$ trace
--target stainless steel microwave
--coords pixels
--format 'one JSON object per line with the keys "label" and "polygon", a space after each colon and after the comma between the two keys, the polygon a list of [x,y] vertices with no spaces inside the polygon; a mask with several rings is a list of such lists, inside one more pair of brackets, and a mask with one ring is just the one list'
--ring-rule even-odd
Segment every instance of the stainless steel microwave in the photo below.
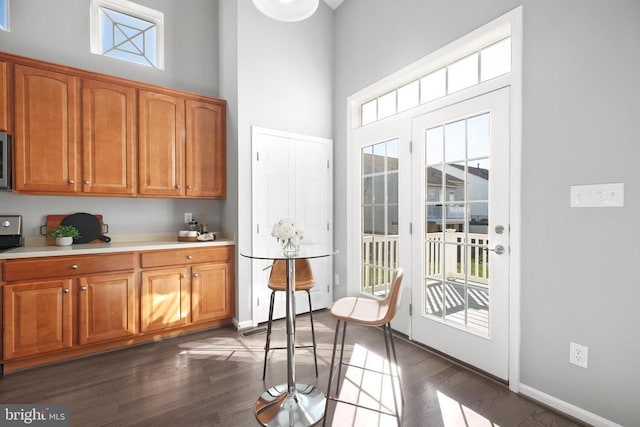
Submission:
{"label": "stainless steel microwave", "polygon": [[11,190],[11,182],[12,172],[11,168],[12,164],[11,153],[11,137],[6,133],[0,131],[0,190]]}

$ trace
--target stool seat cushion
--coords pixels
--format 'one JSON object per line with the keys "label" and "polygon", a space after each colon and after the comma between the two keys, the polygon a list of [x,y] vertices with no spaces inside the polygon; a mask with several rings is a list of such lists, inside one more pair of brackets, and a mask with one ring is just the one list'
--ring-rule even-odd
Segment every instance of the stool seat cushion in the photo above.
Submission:
{"label": "stool seat cushion", "polygon": [[[307,282],[299,283],[296,279],[295,288],[296,291],[304,291],[312,289],[314,285],[314,282]],[[286,291],[286,283],[276,282],[269,282],[267,287],[273,291]]]}
{"label": "stool seat cushion", "polygon": [[367,298],[355,297],[344,297],[335,302],[331,309],[331,314],[337,319],[358,324],[372,326],[380,326],[385,324],[390,321],[389,316],[389,300],[376,300]]}

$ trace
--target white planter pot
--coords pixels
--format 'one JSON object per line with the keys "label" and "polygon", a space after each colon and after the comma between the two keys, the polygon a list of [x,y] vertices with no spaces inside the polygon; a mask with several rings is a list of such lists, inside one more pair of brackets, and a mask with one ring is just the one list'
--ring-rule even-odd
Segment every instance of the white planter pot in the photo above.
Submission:
{"label": "white planter pot", "polygon": [[59,246],[68,246],[72,245],[73,241],[73,237],[57,237],[56,240],[56,245]]}

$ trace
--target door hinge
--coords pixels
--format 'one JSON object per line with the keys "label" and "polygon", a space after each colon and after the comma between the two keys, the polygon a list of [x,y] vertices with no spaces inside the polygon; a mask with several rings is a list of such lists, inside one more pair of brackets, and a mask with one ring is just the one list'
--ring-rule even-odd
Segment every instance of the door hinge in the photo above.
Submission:
{"label": "door hinge", "polygon": [[411,236],[412,232],[412,227],[413,229],[412,224],[412,222],[410,222],[409,225],[409,233]]}
{"label": "door hinge", "polygon": [[412,314],[412,305],[410,302],[409,307],[409,316],[413,315]]}
{"label": "door hinge", "polygon": [[412,154],[413,150],[413,142],[411,141],[409,141],[409,153]]}

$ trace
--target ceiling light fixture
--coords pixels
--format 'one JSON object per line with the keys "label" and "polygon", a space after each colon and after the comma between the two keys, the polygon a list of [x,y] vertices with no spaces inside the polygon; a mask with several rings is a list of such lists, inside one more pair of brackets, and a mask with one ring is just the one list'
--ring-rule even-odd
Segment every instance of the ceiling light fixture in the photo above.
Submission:
{"label": "ceiling light fixture", "polygon": [[301,21],[308,18],[314,14],[317,9],[319,4],[319,0],[252,0],[257,9],[265,15],[273,19],[285,22],[292,22]]}

